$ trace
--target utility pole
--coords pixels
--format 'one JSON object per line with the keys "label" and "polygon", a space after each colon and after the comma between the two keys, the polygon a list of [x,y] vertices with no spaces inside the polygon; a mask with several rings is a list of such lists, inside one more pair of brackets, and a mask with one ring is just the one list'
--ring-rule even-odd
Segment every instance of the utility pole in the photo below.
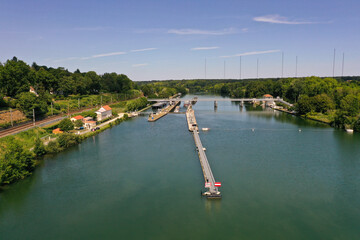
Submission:
{"label": "utility pole", "polygon": [[11,125],[13,128],[13,119],[12,112],[12,108],[10,108],[10,113],[11,121]]}
{"label": "utility pole", "polygon": [[51,101],[51,110],[53,116],[53,103]]}
{"label": "utility pole", "polygon": [[68,101],[68,118],[70,116],[69,109],[69,105],[70,101]]}
{"label": "utility pole", "polygon": [[333,62],[333,78],[335,75],[335,60],[336,50],[334,47],[334,51]]}
{"label": "utility pole", "polygon": [[298,63],[298,56],[296,56],[296,61],[295,74],[295,78],[297,77],[297,73],[298,67],[297,69]]}
{"label": "utility pole", "polygon": [[257,57],[257,78],[259,78],[259,73],[258,75],[259,71],[259,59]]}
{"label": "utility pole", "polygon": [[101,108],[102,106],[102,94],[101,96]]}
{"label": "utility pole", "polygon": [[35,112],[33,108],[33,124],[35,127]]}
{"label": "utility pole", "polygon": [[207,79],[207,61],[205,57],[205,64],[204,68],[205,74],[205,79]]}
{"label": "utility pole", "polygon": [[240,55],[240,60],[239,73],[239,78],[241,81],[241,78],[242,76],[241,77],[242,71],[241,72],[242,68],[241,70],[242,59]]}
{"label": "utility pole", "polygon": [[80,109],[80,98],[78,98],[78,109]]}
{"label": "utility pole", "polygon": [[281,78],[283,78],[284,66],[284,52],[282,52],[282,67],[281,74]]}
{"label": "utility pole", "polygon": [[342,66],[342,78],[344,75],[344,54],[343,52]]}
{"label": "utility pole", "polygon": [[226,72],[226,61],[224,59],[224,78],[225,80]]}

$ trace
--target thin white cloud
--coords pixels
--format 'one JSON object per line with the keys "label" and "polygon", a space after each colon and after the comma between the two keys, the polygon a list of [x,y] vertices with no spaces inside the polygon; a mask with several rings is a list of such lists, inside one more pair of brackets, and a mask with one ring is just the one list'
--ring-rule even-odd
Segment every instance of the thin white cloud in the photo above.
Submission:
{"label": "thin white cloud", "polygon": [[110,56],[123,55],[127,53],[125,52],[110,52],[112,53],[107,53],[95,55],[88,57],[84,57],[80,59],[84,60],[91,59],[95,58],[106,57]]}
{"label": "thin white cloud", "polygon": [[203,50],[210,50],[217,49],[220,47],[214,46],[212,47],[201,47],[191,48],[192,51]]}
{"label": "thin white cloud", "polygon": [[142,63],[140,64],[133,64],[132,67],[137,67],[146,66],[149,64],[147,63]]}
{"label": "thin white cloud", "polygon": [[234,28],[226,28],[228,29],[216,30],[209,30],[191,29],[172,29],[168,30],[168,33],[172,34],[181,35],[222,35],[233,34],[237,32],[238,31]]}
{"label": "thin white cloud", "polygon": [[247,56],[252,55],[267,54],[271,53],[280,52],[280,50],[267,50],[265,51],[255,51],[242,53],[233,55],[225,56],[221,56],[221,58],[228,58],[232,57]]}
{"label": "thin white cloud", "polygon": [[112,27],[97,26],[95,27],[78,27],[72,28],[72,30],[77,31],[99,31],[108,29],[112,29]]}
{"label": "thin white cloud", "polygon": [[78,57],[67,57],[69,58],[59,59],[53,60],[53,62],[59,62],[68,61],[82,59]]}
{"label": "thin white cloud", "polygon": [[315,24],[320,22],[303,21],[291,20],[290,20],[286,17],[281,16],[277,14],[273,15],[268,15],[256,17],[253,18],[254,21],[261,22],[280,24],[301,25],[299,24]]}
{"label": "thin white cloud", "polygon": [[139,52],[148,51],[157,50],[157,48],[143,48],[145,49],[141,49],[131,50],[131,52]]}

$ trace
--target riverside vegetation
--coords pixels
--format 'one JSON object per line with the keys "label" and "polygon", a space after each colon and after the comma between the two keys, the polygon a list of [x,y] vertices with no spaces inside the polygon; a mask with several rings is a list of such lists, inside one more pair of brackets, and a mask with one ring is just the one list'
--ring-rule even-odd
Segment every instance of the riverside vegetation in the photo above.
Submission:
{"label": "riverside vegetation", "polygon": [[139,84],[141,89],[145,95],[150,97],[157,96],[166,96],[175,91],[184,92],[188,91],[192,93],[201,92],[215,93],[235,98],[252,98],[261,97],[265,94],[270,94],[275,97],[279,96],[289,102],[294,103],[295,107],[289,110],[295,110],[298,115],[308,118],[324,122],[340,128],[352,128],[360,133],[360,77],[323,78],[312,76],[313,77],[295,78],[269,79],[239,80],[180,80],[141,82]]}
{"label": "riverside vegetation", "polygon": [[[0,109],[16,108],[31,118],[33,109],[38,119],[47,115],[59,114],[84,107],[91,107],[105,103],[119,102],[113,104],[114,114],[125,111],[132,111],[140,109],[147,105],[147,101],[139,90],[137,85],[124,74],[110,73],[99,75],[92,71],[83,73],[77,70],[73,73],[63,68],[51,68],[34,63],[30,66],[15,57],[2,64],[0,62]],[[56,153],[79,143],[85,138],[105,130],[128,119],[127,113],[123,118],[118,119],[95,132],[90,132],[81,136],[69,133],[60,134],[55,140],[50,142],[45,146],[41,138],[50,134],[53,128],[36,128],[0,139],[0,186],[13,183],[30,175],[43,155],[50,153]],[[69,131],[74,127],[65,120],[62,127]],[[94,116],[94,110],[85,111],[84,116]],[[29,93],[30,87],[36,92]],[[11,124],[8,123],[1,127],[7,127]]]}

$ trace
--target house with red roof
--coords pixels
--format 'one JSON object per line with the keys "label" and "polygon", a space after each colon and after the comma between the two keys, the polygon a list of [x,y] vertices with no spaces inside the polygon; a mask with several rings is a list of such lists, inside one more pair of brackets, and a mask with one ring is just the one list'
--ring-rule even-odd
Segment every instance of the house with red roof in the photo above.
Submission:
{"label": "house with red roof", "polygon": [[100,109],[95,112],[97,115],[97,121],[101,121],[112,116],[112,109],[107,105],[103,106]]}
{"label": "house with red roof", "polygon": [[54,134],[58,134],[63,133],[63,130],[62,132],[60,128],[57,128],[53,130],[52,133]]}
{"label": "house with red roof", "polygon": [[263,98],[268,99],[273,99],[273,96],[269,94],[265,94],[264,96],[263,94]]}
{"label": "house with red roof", "polygon": [[78,120],[82,120],[85,118],[83,116],[79,115],[77,116],[73,117],[70,119],[73,123],[74,122]]}

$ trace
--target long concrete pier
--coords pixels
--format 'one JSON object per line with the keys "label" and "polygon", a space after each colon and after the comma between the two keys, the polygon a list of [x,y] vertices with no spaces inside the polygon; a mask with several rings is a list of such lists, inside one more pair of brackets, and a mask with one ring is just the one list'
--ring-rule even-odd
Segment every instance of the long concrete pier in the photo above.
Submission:
{"label": "long concrete pier", "polygon": [[188,126],[189,131],[192,132],[194,139],[199,158],[203,173],[205,182],[205,187],[209,190],[202,194],[210,198],[221,198],[221,194],[218,189],[219,188],[215,186],[215,179],[214,177],[204,149],[205,149],[202,144],[198,131],[198,126],[196,120],[194,111],[190,105],[187,110],[186,115]]}
{"label": "long concrete pier", "polygon": [[178,105],[180,104],[180,101],[176,100],[178,101],[175,101],[171,104],[163,109],[161,109],[158,113],[154,114],[153,113],[151,114],[150,115],[148,119],[149,122],[153,122],[156,121],[162,117],[166,115],[171,111]]}

